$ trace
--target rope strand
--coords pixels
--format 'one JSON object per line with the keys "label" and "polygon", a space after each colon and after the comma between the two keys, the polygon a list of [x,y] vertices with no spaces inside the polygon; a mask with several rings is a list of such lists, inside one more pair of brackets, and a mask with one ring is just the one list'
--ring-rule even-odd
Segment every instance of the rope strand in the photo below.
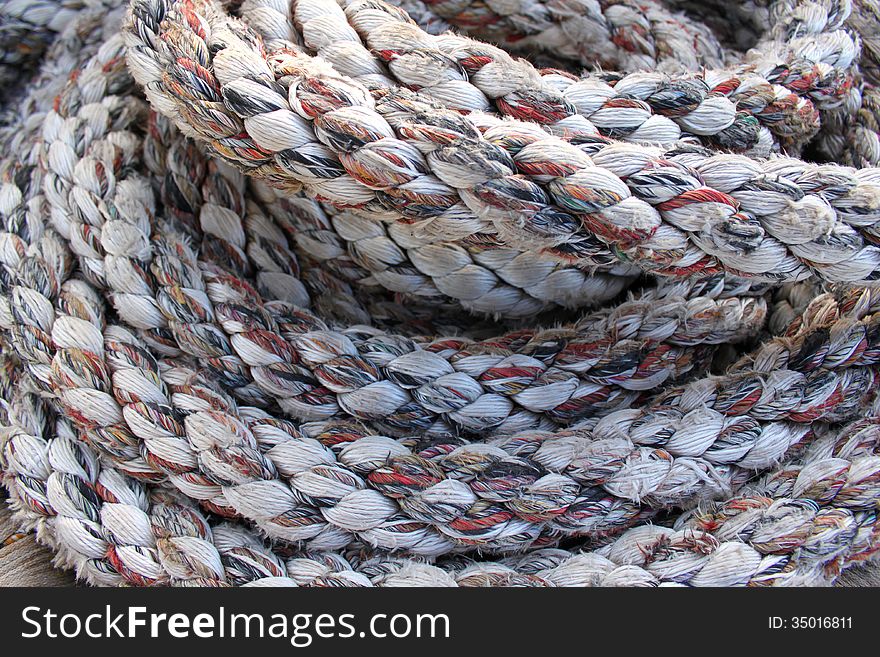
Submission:
{"label": "rope strand", "polygon": [[[452,185],[445,189],[491,218],[500,235],[512,244],[555,245],[548,253],[601,266],[622,258],[656,273],[683,276],[724,267],[734,273],[777,282],[802,279],[814,272],[829,280],[866,283],[874,277],[880,252],[864,240],[871,234],[877,193],[873,168],[853,172],[827,165],[820,168],[789,158],[760,163],[733,155],[713,155],[687,147],[664,153],[644,146],[600,143],[591,156],[531,125],[482,117],[483,136],[465,117],[435,109],[412,94],[393,93],[379,99],[373,110],[369,93],[351,81],[316,70],[317,62],[300,55],[287,55],[272,68],[260,50],[258,37],[240,24],[217,15],[207,5],[205,17],[192,13],[165,22],[169,37],[147,36],[141,13],[155,9],[154,25],[170,6],[158,3],[151,5],[136,4],[128,30],[130,63],[154,103],[179,123],[197,131],[215,149],[257,176],[295,178],[322,197],[353,205],[368,203],[376,194],[363,183],[385,189],[383,157],[373,158],[371,143],[394,148],[396,153],[414,153],[413,145],[393,140],[389,124],[375,114],[378,110],[428,152],[433,172]],[[212,100],[205,105],[180,102],[179,92],[201,97],[207,87],[185,74],[167,91],[160,72],[165,55],[154,49],[161,42],[172,51],[186,41],[201,49],[175,55],[175,61],[189,61],[210,79]],[[192,112],[201,106],[222,114],[233,130],[221,129],[217,120],[207,123]],[[191,26],[198,20],[218,33],[212,50]],[[270,142],[273,124],[289,122],[288,143]],[[230,79],[220,82],[210,75],[211,61],[241,61],[233,69],[224,64],[218,69]],[[326,169],[333,147],[340,152],[339,167],[332,175]],[[260,72],[239,77],[235,72],[246,62]],[[415,183],[424,178],[415,164],[405,178]],[[384,201],[392,204],[405,186],[397,185]],[[840,183],[833,188],[813,184],[816,179]],[[440,130],[457,138],[437,143]],[[262,147],[252,140],[247,129],[261,135]],[[336,98],[319,101],[333,87]],[[313,177],[322,168],[332,179]],[[332,188],[347,189],[344,201]],[[286,93],[265,84],[289,86]],[[324,153],[317,161],[307,154]],[[513,172],[528,171],[528,178]]]}
{"label": "rope strand", "polygon": [[[829,583],[848,565],[877,553],[880,297],[875,291],[880,180],[876,171],[760,154],[804,145],[824,122],[808,155],[836,147],[843,134],[872,133],[870,88],[862,86],[848,1],[776,3],[753,52],[716,71],[586,73],[544,71],[497,48],[453,34],[423,32],[405,13],[378,0],[232,3],[238,19],[213,0],[133,0],[121,31],[114,5],[63,3],[74,10],[69,24],[37,35],[46,48],[40,66],[4,112],[0,169],[0,470],[18,523],[56,551],[58,563],[95,585],[255,586],[528,585],[805,585]],[[611,57],[650,58],[671,68],[665,8],[624,0],[595,6]],[[594,13],[567,17],[554,5],[538,29],[582,29]],[[680,61],[697,56],[704,27],[685,19]],[[623,25],[646,26],[632,50],[621,39]],[[870,159],[869,137],[845,150],[861,162]],[[437,19],[424,10],[419,19],[437,32]]]}

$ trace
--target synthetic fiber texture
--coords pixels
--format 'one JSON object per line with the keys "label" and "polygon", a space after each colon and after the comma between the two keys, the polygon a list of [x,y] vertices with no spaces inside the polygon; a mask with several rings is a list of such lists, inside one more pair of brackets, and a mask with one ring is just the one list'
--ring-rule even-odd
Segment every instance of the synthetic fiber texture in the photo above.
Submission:
{"label": "synthetic fiber texture", "polygon": [[1,521],[0,584],[71,584],[147,586],[816,586],[877,579],[871,563],[880,548],[880,99],[877,88],[876,6],[848,0],[751,0],[728,12],[722,3],[648,0],[530,1],[363,0],[17,0],[0,4],[0,348],[0,473],[8,497]]}

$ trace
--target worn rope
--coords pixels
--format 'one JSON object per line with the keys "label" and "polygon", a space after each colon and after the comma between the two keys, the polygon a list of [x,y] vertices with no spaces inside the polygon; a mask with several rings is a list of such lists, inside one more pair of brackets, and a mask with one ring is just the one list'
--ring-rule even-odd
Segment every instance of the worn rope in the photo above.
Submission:
{"label": "worn rope", "polygon": [[[683,116],[655,115],[680,130],[661,146],[619,142],[582,112],[541,120],[533,91],[549,102],[584,81],[539,71],[491,46],[446,34],[430,37],[384,2],[236,3],[237,20],[211,1],[134,0],[120,36],[106,8],[85,6],[54,39],[40,68],[4,120],[0,227],[0,470],[19,522],[56,550],[58,563],[97,585],[800,585],[826,583],[847,566],[876,552],[876,419],[876,393],[880,385],[880,296],[875,292],[877,170],[714,152],[688,134]],[[791,3],[759,45],[800,39],[799,17],[816,17],[811,35],[839,32],[848,4]],[[824,86],[806,86],[799,97],[821,105]],[[617,93],[628,77],[603,77]],[[477,324],[458,308],[494,318]]]}
{"label": "worn rope", "polygon": [[[295,180],[325,199],[356,206],[369,203],[381,190],[382,202],[398,205],[407,185],[390,186],[390,181],[408,180],[413,193],[428,181],[411,145],[393,138],[394,132],[379,112],[384,112],[402,135],[412,135],[428,153],[432,171],[447,182],[448,201],[464,200],[481,215],[491,217],[500,234],[515,244],[548,244],[547,253],[600,265],[619,258],[664,275],[691,275],[720,267],[763,280],[795,280],[808,276],[811,270],[830,280],[870,282],[877,267],[878,251],[860,234],[871,231],[877,192],[874,168],[854,172],[827,165],[821,168],[788,158],[762,163],[731,155],[713,155],[687,146],[670,151],[600,141],[586,153],[532,125],[481,117],[483,134],[464,117],[435,108],[412,94],[387,94],[374,105],[368,92],[301,55],[279,55],[285,63],[266,60],[255,34],[206,8],[206,15],[188,14],[157,24],[168,7],[159,3],[136,6],[129,32],[129,59],[153,103],[249,172],[272,181]],[[186,44],[200,49],[174,55],[174,61],[188,61],[205,81],[184,72],[163,82],[162,62],[177,70],[163,53]],[[389,175],[385,149],[414,161],[412,168]],[[226,126],[199,118],[198,107],[221,113]],[[201,26],[217,28],[218,42],[207,50]],[[241,63],[217,69],[226,80],[221,83],[209,72],[213,60]],[[149,33],[142,9],[160,32]],[[240,75],[245,60],[254,72]],[[340,156],[328,171],[334,149]],[[456,134],[451,142],[441,134]]]}
{"label": "worn rope", "polygon": [[[282,300],[266,306],[269,313],[263,320],[260,299],[249,287],[229,274],[205,269],[210,284],[198,283],[199,271],[194,256],[172,230],[157,229],[156,252],[162,254],[162,270],[154,269],[158,297],[143,265],[137,264],[137,250],[100,257],[100,252],[73,239],[78,235],[96,235],[101,228],[100,217],[76,225],[77,213],[66,211],[66,203],[77,200],[78,194],[62,190],[64,171],[57,169],[59,175],[50,179],[53,206],[60,205],[58,230],[71,237],[71,248],[80,254],[83,270],[106,276],[117,311],[131,327],[147,330],[147,341],[169,354],[179,349],[200,359],[244,400],[264,405],[274,397],[288,413],[305,420],[333,416],[339,409],[363,419],[380,419],[395,431],[427,427],[441,416],[470,431],[499,427],[517,407],[521,420],[510,418],[513,427],[537,413],[550,413],[557,406],[567,407],[559,421],[568,422],[588,412],[596,404],[620,396],[603,380],[552,371],[544,376],[545,365],[528,356],[534,348],[525,342],[521,350],[508,352],[512,362],[535,363],[533,388],[540,400],[530,403],[531,391],[517,386],[500,395],[492,381],[496,374],[479,372],[485,383],[465,372],[463,360],[457,371],[439,355],[431,356],[424,348],[415,353],[416,343],[380,333],[361,335],[329,332],[318,319]],[[728,303],[716,310],[697,307],[683,314],[695,332],[677,339],[683,345],[717,342],[742,334],[759,325],[764,314],[746,299],[742,308]],[[689,370],[692,361],[687,352],[670,352],[664,347],[662,352],[642,349],[645,367],[633,369],[632,379],[658,380]],[[119,202],[149,208],[145,187],[127,188],[119,185],[105,189],[123,194]],[[595,336],[577,325],[567,333],[573,355]],[[64,153],[65,136],[48,134],[48,150]],[[721,335],[692,321],[698,315],[717,319]],[[111,238],[138,249],[151,239],[143,227],[140,240]],[[596,354],[607,349],[625,351],[631,348],[627,343],[595,346]],[[546,391],[566,389],[565,398],[545,400]],[[406,373],[411,368],[422,368],[423,379],[417,383]],[[380,351],[393,350],[397,358],[385,358],[373,352],[387,341]],[[115,222],[113,230],[126,230],[135,223]],[[648,384],[622,381],[623,386],[636,389]],[[73,155],[56,155],[57,162],[69,162]],[[196,285],[207,292],[206,296],[194,297]],[[515,407],[508,394],[524,401]],[[673,315],[682,312],[673,305],[668,307]],[[219,226],[217,219],[202,219]],[[207,211],[221,212],[212,204]],[[372,408],[381,399],[382,408]],[[452,400],[439,403],[447,395]]]}
{"label": "worn rope", "polygon": [[[683,134],[694,134],[709,146],[748,152],[763,156],[780,147],[794,155],[819,129],[819,110],[829,111],[840,105],[850,90],[860,42],[841,29],[849,8],[846,4],[834,12],[818,4],[781,2],[777,25],[786,25],[807,5],[813,10],[808,31],[779,29],[744,61],[724,69],[715,65],[700,75],[651,73],[624,67],[626,73],[587,75],[579,79],[549,71],[544,74],[541,86],[523,75],[528,67],[472,42],[447,35],[433,39],[414,30],[399,16],[386,11],[382,28],[374,30],[375,9],[360,32],[402,82],[438,97],[443,103],[458,102],[473,110],[473,97],[444,93],[455,81],[455,70],[448,70],[443,77],[418,76],[429,49],[443,53],[432,57],[432,67],[447,58],[470,73],[485,65],[479,58],[484,58],[498,67],[519,69],[524,80],[515,103],[506,101],[498,107],[502,112],[550,124],[577,114],[587,117],[602,134],[638,142],[673,142]],[[364,54],[334,44],[336,40],[348,38],[344,27],[334,28],[332,40],[327,37],[329,19],[319,17],[310,40],[307,21],[301,21],[305,42],[327,47],[319,53],[348,75],[363,67]],[[357,30],[357,17],[373,9],[371,3],[347,3],[347,15]],[[327,16],[340,12],[327,4]],[[312,12],[297,9],[310,17]],[[531,118],[524,114],[531,107]]]}
{"label": "worn rope", "polygon": [[[224,425],[216,425],[215,422],[221,421],[221,416],[214,413],[201,416],[197,413],[188,418],[186,424],[187,432],[190,436],[191,445],[197,445],[203,443],[204,439],[213,433],[217,429],[211,427],[221,427]],[[236,509],[239,513],[243,513],[247,518],[249,510],[251,517],[257,514],[264,514],[267,509],[271,507],[266,504],[266,500],[262,500],[258,505],[259,509],[247,510],[242,509],[239,505],[244,504],[250,504],[256,499],[253,495],[250,494],[244,495],[240,498],[236,497],[232,498],[232,503],[237,507]],[[192,475],[188,475],[187,480],[190,482],[185,490],[191,495],[199,496],[199,491],[192,487],[193,478]],[[242,457],[248,452],[238,453],[238,456],[233,460],[229,460],[229,458],[222,458],[221,462],[231,463],[236,461],[240,462]],[[345,522],[349,522],[345,518],[345,512],[341,511],[343,517],[338,519],[338,522],[343,523],[339,526],[345,529],[350,529],[350,527],[346,527]],[[120,355],[125,355],[122,343],[118,346],[114,346],[113,352]],[[822,391],[822,394],[834,396],[834,391],[828,389],[826,384]],[[230,497],[233,489],[224,489],[223,494],[227,501]],[[154,459],[155,462],[166,468],[168,472],[168,467],[165,460]],[[132,398],[131,393],[127,393],[123,394],[117,393],[117,398]],[[357,520],[358,523],[366,522],[369,520],[359,513]],[[842,390],[839,399],[841,400],[850,397],[844,390]],[[197,440],[194,436],[203,430],[204,428],[204,438]],[[242,423],[235,425],[231,425],[241,427],[235,430],[240,433],[240,431],[247,431]],[[217,447],[222,449],[220,445],[209,446],[206,444],[205,448],[209,449],[213,452]],[[120,370],[117,370],[117,374],[120,372],[134,372],[130,369],[124,369]],[[828,400],[827,396],[822,399],[822,405],[827,407],[826,403]],[[181,472],[172,468],[169,473],[173,475]],[[100,346],[93,347],[93,352],[100,353]],[[197,422],[207,422],[210,424],[201,427]],[[211,481],[217,476],[216,474],[204,480],[205,481]],[[240,452],[244,445],[240,447],[235,447],[235,452]],[[399,545],[400,537],[395,537],[395,544]],[[283,466],[277,466],[279,472],[284,472]],[[79,331],[81,337],[85,327],[81,327]],[[136,411],[137,411],[137,405],[128,407]],[[163,422],[163,426],[170,426],[167,421]],[[206,466],[211,464],[203,462],[199,465]],[[147,449],[152,452],[153,447],[147,446]],[[186,377],[177,376],[182,380],[186,380]],[[294,460],[298,461],[300,457],[294,456]],[[125,339],[130,342],[133,339],[130,337]],[[194,434],[189,434],[190,429],[196,433]],[[208,490],[209,494],[213,487],[209,487]],[[139,428],[133,427],[136,433]],[[128,353],[133,355],[129,347]],[[156,406],[155,409],[157,410],[162,407]],[[363,441],[358,441],[358,444],[363,444]],[[374,518],[369,521],[374,523],[375,519]],[[232,420],[224,420],[224,422],[234,421]],[[113,365],[111,361],[111,369],[113,369]],[[129,426],[133,423],[129,420]],[[250,467],[246,471],[252,471]],[[357,477],[356,473],[351,476]],[[131,361],[131,356],[129,356],[129,361]],[[126,336],[119,334],[124,338]],[[265,468],[270,466],[264,466],[264,472]],[[356,490],[351,493],[357,493]],[[96,345],[100,343],[92,343]],[[287,431],[291,431],[289,427]],[[270,472],[273,470],[269,470],[266,472]],[[333,518],[337,516],[329,516]],[[190,420],[194,421],[191,424]],[[856,382],[860,385],[862,383]],[[396,511],[391,514],[394,515]]]}
{"label": "worn rope", "polygon": [[847,26],[860,37],[863,45],[859,59],[859,71],[843,106],[832,111],[823,119],[827,128],[820,137],[817,149],[824,157],[855,167],[876,166],[880,161],[880,137],[877,119],[877,92],[873,85],[876,78],[876,29],[878,25],[877,9],[869,2],[853,2],[853,10],[847,19]]}
{"label": "worn rope", "polygon": [[[819,44],[828,37],[826,30],[844,28],[859,40],[860,49],[845,80],[841,78],[835,94],[836,102],[820,104],[822,130],[813,148],[825,159],[856,167],[875,166],[880,162],[876,153],[878,140],[876,120],[873,116],[873,103],[869,97],[863,104],[863,97],[872,95],[877,46],[876,42],[877,10],[870,2],[843,0],[800,1],[779,0],[771,3],[766,0],[750,1],[736,7],[732,14],[729,6],[711,6],[691,7],[704,17],[709,17],[717,11],[716,19],[724,17],[722,23],[737,25],[733,30],[740,36],[752,32],[750,40],[756,47],[746,55],[746,61],[763,61],[768,42],[794,36],[805,41],[815,39],[814,47],[823,48]],[[866,86],[862,79],[862,72],[868,81]],[[675,3],[690,8],[690,3]]]}
{"label": "worn rope", "polygon": [[3,441],[4,468],[7,488],[13,495],[13,507],[22,526],[35,528],[39,538],[57,550],[55,565],[76,570],[78,576],[93,584],[105,586],[124,584],[140,586],[158,584],[213,586],[242,582],[240,570],[250,576],[254,569],[247,564],[262,557],[223,539],[223,527],[214,533],[204,516],[183,498],[161,489],[147,490],[141,483],[103,465],[91,449],[78,441],[69,423],[60,417],[50,431],[52,438],[44,438],[39,426],[40,406],[33,395],[19,390],[12,396]]}
{"label": "worn rope", "polygon": [[[347,212],[333,217],[337,235],[346,240],[349,253],[356,246],[353,259],[367,268],[372,279],[395,291],[435,297],[444,294],[464,302],[465,307],[475,311],[516,316],[530,315],[546,306],[547,300],[566,307],[581,306],[606,300],[617,295],[627,283],[626,276],[598,273],[590,277],[569,267],[552,268],[547,259],[513,249],[498,241],[489,222],[477,218],[462,204],[444,209],[443,214],[417,224],[394,223],[387,228],[377,224],[395,219],[394,215],[374,206],[364,218],[365,207],[358,213]],[[241,11],[255,20],[269,43],[282,43],[297,36],[285,32],[283,10],[272,3],[247,2]],[[367,62],[365,78],[368,82],[374,78],[372,67]],[[333,49],[343,54],[347,43],[338,43]],[[322,213],[301,205],[300,209],[311,215]],[[507,289],[507,285],[520,288],[523,292]],[[449,242],[451,236],[459,239],[456,243]],[[340,10],[333,4],[330,9]]]}
{"label": "worn rope", "polygon": [[[80,0],[11,0],[0,4],[0,89],[0,98],[5,102],[19,86],[23,72],[33,67],[40,59],[58,32],[64,29],[83,7],[85,3]],[[100,1],[90,2],[100,6]]]}
{"label": "worn rope", "polygon": [[[128,435],[124,425],[120,424],[118,415],[114,417],[110,403],[110,398],[101,390],[110,382],[98,384],[106,374],[102,375],[100,369],[95,370],[93,375],[85,376],[79,371],[82,366],[92,362],[91,368],[101,362],[101,354],[104,348],[97,333],[93,335],[94,326],[101,327],[100,318],[102,314],[96,297],[80,284],[66,284],[65,288],[70,296],[66,297],[64,306],[58,308],[61,314],[51,326],[45,325],[43,330],[52,335],[52,340],[44,339],[40,341],[45,347],[55,345],[62,348],[52,359],[54,372],[42,375],[43,380],[48,379],[66,402],[68,413],[72,413],[87,431],[90,441],[118,459],[134,458],[134,463],[121,463],[131,473],[140,476],[148,476],[143,466],[129,449],[132,443],[132,436]],[[27,330],[23,329],[14,321],[10,321],[9,327],[20,344],[26,344],[39,325],[35,325],[34,306],[13,309],[10,315],[14,312]],[[109,49],[94,64],[86,68],[98,75],[111,76],[119,73],[120,69],[108,66],[108,62],[116,62],[115,50]],[[125,385],[125,381],[132,381],[133,391],[128,393],[117,392],[117,399],[142,399],[146,392],[127,375],[114,375],[113,386]],[[81,74],[70,87],[65,97],[70,96],[70,108],[78,107],[74,101],[82,92],[80,85],[94,84],[94,80],[88,75]],[[695,331],[694,337],[689,338],[682,335],[677,339],[684,343],[695,339],[701,340],[704,333],[710,341],[719,337],[712,337],[712,331],[695,322],[696,314],[690,321]],[[120,356],[127,356],[130,360],[136,353],[126,349],[125,344],[110,343],[107,347]],[[50,177],[45,187],[58,194],[61,183]],[[90,271],[102,272],[99,261],[87,260],[85,265]],[[13,188],[9,188],[10,204],[15,209],[20,204]],[[82,402],[87,396],[96,401],[103,400],[92,410]],[[39,296],[34,296],[35,291],[29,291],[26,296],[31,303],[39,307]],[[116,138],[107,137],[110,142],[126,143],[123,139],[124,133],[120,133]],[[112,159],[119,166],[124,166],[126,158],[117,156]],[[131,121],[136,120],[137,112],[120,115]],[[191,388],[192,377],[182,379],[185,388]],[[731,318],[719,317],[723,324],[730,325]],[[144,373],[145,381],[155,378],[155,374]],[[133,340],[132,336],[120,332],[123,340]],[[79,317],[68,316],[73,308],[78,312]],[[15,288],[21,296],[26,294],[24,288]],[[116,181],[116,189],[124,189],[121,181]],[[15,263],[18,270],[29,268],[19,263]],[[79,387],[87,380],[89,384],[88,389]],[[67,107],[67,103],[57,103],[58,108]],[[55,279],[58,284],[63,273],[59,273]],[[21,216],[10,210],[9,215],[13,217]],[[41,321],[51,323],[51,316]],[[27,247],[23,244],[20,251],[28,251]],[[113,190],[113,186],[106,186],[102,189]],[[98,169],[106,174],[110,169]],[[48,257],[42,256],[44,262],[50,261]],[[154,410],[160,410],[164,406],[155,406]],[[82,109],[95,110],[87,105]],[[64,216],[76,216],[76,213],[69,213]],[[93,152],[98,152],[97,146],[93,146]],[[52,147],[50,142],[47,146],[50,152]],[[761,311],[756,316],[760,322]],[[164,404],[170,405],[169,400],[164,400]],[[510,392],[516,392],[518,388],[514,387]],[[133,388],[141,388],[136,394]],[[672,316],[678,312],[673,308]],[[136,175],[131,182],[137,182]],[[22,353],[28,353],[28,350],[22,349]],[[734,319],[733,326],[739,321]],[[150,409],[141,407],[141,411]],[[95,335],[94,339],[86,336]],[[136,403],[132,408],[139,408]],[[644,312],[648,307],[642,306]],[[665,324],[666,320],[659,320]],[[83,359],[86,354],[89,358]]]}
{"label": "worn rope", "polygon": [[[738,497],[682,521],[678,530],[650,526],[630,531],[599,552],[573,555],[560,550],[543,550],[497,563],[452,564],[447,572],[426,564],[379,556],[348,561],[336,555],[300,554],[284,562],[240,528],[220,527],[213,534],[192,508],[172,507],[178,515],[174,528],[196,530],[185,538],[169,537],[166,525],[153,519],[152,529],[159,534],[158,549],[141,545],[134,568],[117,568],[123,533],[103,532],[115,542],[110,569],[95,568],[101,558],[85,558],[91,542],[67,541],[81,551],[78,558],[67,556],[82,576],[94,582],[111,581],[117,572],[134,584],[168,580],[156,578],[139,580],[145,568],[144,557],[154,555],[173,566],[171,582],[203,584],[220,580],[223,571],[210,540],[222,551],[228,582],[267,585],[495,585],[655,585],[662,582],[707,585],[759,584],[764,585],[802,585],[823,582],[850,562],[869,557],[877,548],[875,501],[877,476],[877,420],[859,420],[838,436],[831,434],[814,444],[803,459],[795,459]],[[46,470],[56,469],[47,480],[65,483],[46,487],[59,510],[42,504],[32,507],[50,523],[42,538],[61,547],[65,529],[107,522],[139,510],[127,497],[110,494],[113,484],[89,486],[82,477],[83,454],[72,473],[64,472],[67,441],[60,436],[50,448],[8,450],[19,463],[53,453]],[[95,492],[110,498],[91,518],[75,518],[80,509],[94,509],[103,503]],[[36,441],[19,432],[12,441]],[[79,504],[62,503],[78,492]],[[131,534],[134,523],[120,529]],[[194,579],[183,577],[183,566]]]}
{"label": "worn rope", "polygon": [[[452,25],[481,39],[519,50],[540,49],[589,67],[598,66],[620,70],[688,69],[694,70],[704,66],[713,67],[721,65],[721,49],[711,32],[701,25],[680,14],[671,12],[659,2],[580,2],[563,5],[538,1],[524,2],[451,2],[447,0],[428,0],[425,4],[432,12]],[[414,14],[409,6],[404,6],[408,13]]]}

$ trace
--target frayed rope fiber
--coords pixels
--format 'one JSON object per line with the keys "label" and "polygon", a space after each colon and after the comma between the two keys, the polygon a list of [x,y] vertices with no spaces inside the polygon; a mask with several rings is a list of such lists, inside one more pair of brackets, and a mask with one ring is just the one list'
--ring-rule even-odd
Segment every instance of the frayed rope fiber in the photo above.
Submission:
{"label": "frayed rope fiber", "polygon": [[209,0],[19,0],[0,6],[0,80],[4,81],[0,174],[0,465],[18,540],[30,533],[54,553],[54,564],[97,586],[806,586],[833,583],[848,566],[869,561],[880,548],[880,168],[875,53],[871,45],[874,5],[836,0],[747,2],[716,35],[712,7],[625,0],[576,3],[343,0],[248,0],[228,6]]}

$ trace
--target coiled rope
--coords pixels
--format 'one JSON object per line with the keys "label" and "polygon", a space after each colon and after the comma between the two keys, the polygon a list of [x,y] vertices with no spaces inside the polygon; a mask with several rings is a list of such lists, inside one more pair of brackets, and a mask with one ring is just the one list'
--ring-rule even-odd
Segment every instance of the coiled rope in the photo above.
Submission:
{"label": "coiled rope", "polygon": [[[697,50],[670,47],[669,12],[658,4],[600,3],[603,15],[560,16],[534,8],[532,27],[509,14],[484,35],[503,45],[516,33],[530,34],[517,48],[556,47],[558,36],[598,26],[591,45],[631,71],[579,74],[538,69],[498,48],[439,30],[432,12],[456,25],[467,18],[436,3],[419,10],[426,33],[405,12],[378,0],[246,0],[235,18],[212,0],[133,0],[127,8],[107,0],[101,5],[70,6],[73,19],[38,31],[43,60],[20,97],[7,100],[0,196],[0,298],[3,479],[20,523],[56,550],[58,562],[93,584],[260,585],[802,585],[823,583],[878,549],[876,392],[880,381],[880,317],[876,292],[880,182],[877,170],[793,158],[855,125],[871,132],[864,88],[855,107],[845,100],[860,81],[860,37],[849,25],[849,3],[782,3],[749,56],[727,53],[724,70],[683,72],[711,39],[708,28],[679,16]],[[639,71],[675,50],[681,58],[664,73]],[[643,29],[638,49],[621,41],[635,17]],[[3,10],[17,21],[45,14],[15,6]],[[556,54],[589,64],[601,63],[564,48]]]}

